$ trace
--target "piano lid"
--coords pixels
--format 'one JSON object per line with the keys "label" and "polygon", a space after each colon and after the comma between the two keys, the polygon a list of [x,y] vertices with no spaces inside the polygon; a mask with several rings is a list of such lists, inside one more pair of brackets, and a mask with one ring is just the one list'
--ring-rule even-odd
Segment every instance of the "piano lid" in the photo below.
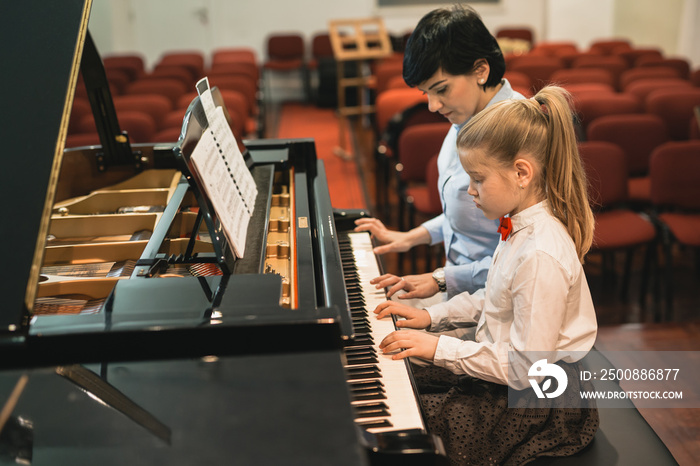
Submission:
{"label": "piano lid", "polygon": [[86,32],[91,0],[64,0],[60,2],[41,2],[40,7],[22,2],[3,2],[2,13],[0,60],[4,65],[4,70],[0,77],[3,105],[0,121],[3,137],[2,165],[3,173],[0,191],[5,202],[4,218],[0,234],[0,242],[4,251],[2,258],[6,270],[0,283],[0,338],[4,338],[21,328],[28,304],[33,303],[56,184],[66,136],[70,111],[78,76],[80,56]]}

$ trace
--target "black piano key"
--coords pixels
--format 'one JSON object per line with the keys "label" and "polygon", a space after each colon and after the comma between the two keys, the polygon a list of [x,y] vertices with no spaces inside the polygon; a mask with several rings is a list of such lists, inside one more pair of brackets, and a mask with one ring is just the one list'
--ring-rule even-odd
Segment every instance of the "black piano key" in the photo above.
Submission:
{"label": "black piano key", "polygon": [[381,402],[376,402],[353,406],[356,418],[377,417],[386,416],[390,416],[389,412],[388,407],[385,403]]}
{"label": "black piano key", "polygon": [[358,345],[354,346],[349,346],[344,348],[344,352],[347,353],[367,353],[376,354],[376,350],[373,346],[363,345]]}
{"label": "black piano key", "polygon": [[368,421],[356,420],[356,424],[361,427],[366,429],[377,428],[389,428],[394,426],[389,420],[385,419],[380,420],[372,420]]}
{"label": "black piano key", "polygon": [[372,388],[383,389],[384,385],[380,379],[375,379],[371,380],[360,380],[356,381],[348,382],[348,385],[351,390],[360,390],[366,387]]}
{"label": "black piano key", "polygon": [[386,400],[387,397],[384,391],[378,390],[371,391],[367,390],[368,391],[364,391],[356,393],[351,392],[350,396],[352,401],[373,401]]}
{"label": "black piano key", "polygon": [[350,367],[346,368],[348,379],[352,380],[377,378],[381,377],[381,371],[378,367],[374,366],[361,366],[357,367]]}

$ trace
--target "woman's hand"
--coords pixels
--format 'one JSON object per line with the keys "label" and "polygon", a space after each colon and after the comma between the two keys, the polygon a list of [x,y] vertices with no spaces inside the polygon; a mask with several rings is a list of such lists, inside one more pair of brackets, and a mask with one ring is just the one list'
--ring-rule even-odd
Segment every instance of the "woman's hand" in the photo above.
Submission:
{"label": "woman's hand", "polygon": [[422,227],[416,228],[408,232],[400,232],[388,229],[381,221],[375,218],[361,218],[355,221],[356,227],[354,231],[358,232],[363,231],[368,231],[376,240],[383,244],[373,249],[374,254],[380,255],[392,252],[404,252],[419,244],[429,243],[430,239],[430,235],[426,229]]}
{"label": "woman's hand", "polygon": [[395,323],[397,327],[404,327],[418,329],[427,329],[431,324],[430,314],[424,309],[419,309],[392,301],[387,301],[378,305],[374,311],[378,319],[394,315],[404,318],[406,320],[399,320]]}
{"label": "woman's hand", "polygon": [[432,296],[439,292],[439,288],[436,282],[432,277],[432,274],[428,273],[429,274],[411,275],[401,277],[391,274],[386,274],[370,280],[370,283],[376,285],[376,289],[385,288],[390,288],[387,292],[387,297],[389,298],[400,290],[406,291],[406,293],[398,296],[398,299],[427,298]]}
{"label": "woman's hand", "polygon": [[397,351],[397,353],[392,355],[392,359],[396,360],[408,357],[416,357],[431,361],[434,359],[439,339],[439,336],[428,333],[411,330],[399,330],[391,333],[384,338],[378,347],[385,353],[391,353]]}

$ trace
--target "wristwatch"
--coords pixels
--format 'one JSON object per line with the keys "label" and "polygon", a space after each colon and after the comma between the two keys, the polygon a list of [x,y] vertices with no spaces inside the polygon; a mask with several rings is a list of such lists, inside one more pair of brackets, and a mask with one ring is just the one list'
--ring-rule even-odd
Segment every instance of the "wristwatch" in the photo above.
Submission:
{"label": "wristwatch", "polygon": [[445,292],[446,290],[446,285],[444,268],[438,268],[432,273],[432,277],[436,282],[438,286],[440,292]]}

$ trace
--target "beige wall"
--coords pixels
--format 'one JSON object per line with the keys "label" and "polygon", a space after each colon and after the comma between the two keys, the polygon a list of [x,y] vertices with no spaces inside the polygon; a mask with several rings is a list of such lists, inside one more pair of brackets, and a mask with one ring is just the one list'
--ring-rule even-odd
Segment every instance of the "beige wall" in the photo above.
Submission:
{"label": "beige wall", "polygon": [[630,38],[636,46],[652,46],[659,47],[671,56],[678,53],[678,42],[679,26],[685,0],[616,0],[614,9],[613,28],[617,36]]}

